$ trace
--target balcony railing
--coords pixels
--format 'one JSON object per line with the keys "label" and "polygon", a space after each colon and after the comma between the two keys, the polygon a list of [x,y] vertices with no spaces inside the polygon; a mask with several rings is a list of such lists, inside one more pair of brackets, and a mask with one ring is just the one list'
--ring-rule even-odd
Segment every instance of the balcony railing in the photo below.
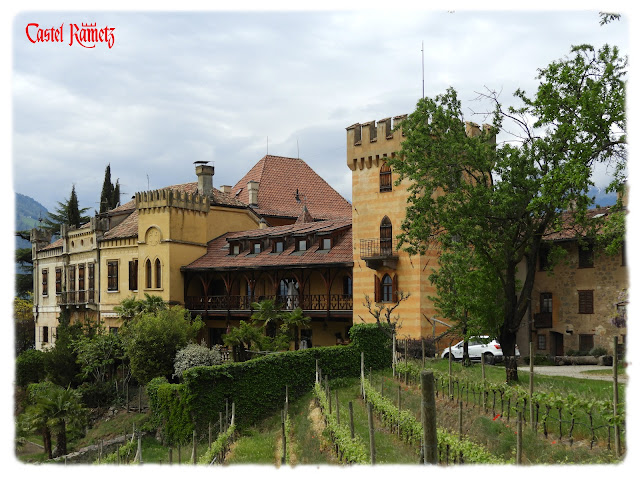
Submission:
{"label": "balcony railing", "polygon": [[540,313],[534,313],[534,326],[536,329],[541,328],[552,328],[552,312],[542,312]]}
{"label": "balcony railing", "polygon": [[397,243],[398,243],[397,239],[386,239],[375,238],[371,239],[360,239],[360,256],[365,262],[369,268],[376,269],[382,266],[384,266],[395,269],[398,261]]}
{"label": "balcony railing", "polygon": [[62,292],[57,294],[57,305],[77,305],[96,304],[97,295],[95,290],[82,290],[78,291],[74,291]]}
{"label": "balcony railing", "polygon": [[266,299],[275,300],[280,305],[283,310],[292,310],[299,307],[305,310],[352,310],[353,306],[353,299],[352,295],[335,294],[317,294],[313,295],[269,295],[263,296],[229,295],[189,296],[185,297],[185,304],[187,309],[192,310],[206,310],[210,311],[221,310],[251,310],[251,304],[254,302],[259,302]]}

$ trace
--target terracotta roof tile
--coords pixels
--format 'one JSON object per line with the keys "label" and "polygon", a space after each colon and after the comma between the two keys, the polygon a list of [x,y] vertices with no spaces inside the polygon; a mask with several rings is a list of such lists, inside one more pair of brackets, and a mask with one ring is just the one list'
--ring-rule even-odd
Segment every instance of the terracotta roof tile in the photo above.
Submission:
{"label": "terracotta roof tile", "polygon": [[[184,268],[185,270],[194,269],[226,269],[249,268],[288,267],[301,267],[332,264],[353,264],[353,252],[351,226],[351,221],[336,221],[330,220],[310,223],[296,224],[230,233],[219,237],[208,243],[207,253]],[[343,232],[329,251],[318,251],[319,245],[316,243],[303,253],[294,252],[294,245],[288,246],[282,253],[276,254],[266,250],[258,254],[252,254],[248,251],[242,252],[238,255],[229,255],[228,240],[240,239],[276,238],[314,233],[319,234],[337,231]]]}
{"label": "terracotta roof tile", "polygon": [[[232,191],[236,198],[242,202],[249,204],[247,185],[249,181],[259,182],[258,193],[258,206],[253,208],[258,214],[266,216],[281,216],[295,218],[299,217],[301,205],[306,205],[309,211],[315,220],[340,218],[345,219],[351,219],[351,204],[345,199],[301,159],[268,155],[263,158],[233,187]],[[300,201],[296,201],[296,192],[300,193]]]}
{"label": "terracotta roof tile", "polygon": [[50,244],[39,250],[41,251],[48,250],[58,248],[63,246],[63,240],[61,237]]}
{"label": "terracotta roof tile", "polygon": [[[584,229],[578,225],[574,225],[572,212],[568,211],[568,212],[563,213],[561,220],[562,224],[560,228],[556,230],[550,230],[542,237],[547,241],[559,241],[576,239],[585,235]],[[587,211],[587,218],[595,218],[599,216],[605,216],[605,221],[611,211],[611,207],[602,207],[593,209]]]}
{"label": "terracotta roof tile", "polygon": [[103,238],[107,240],[119,238],[123,238],[138,237],[138,211],[134,210],[129,216],[116,226],[105,233]]}

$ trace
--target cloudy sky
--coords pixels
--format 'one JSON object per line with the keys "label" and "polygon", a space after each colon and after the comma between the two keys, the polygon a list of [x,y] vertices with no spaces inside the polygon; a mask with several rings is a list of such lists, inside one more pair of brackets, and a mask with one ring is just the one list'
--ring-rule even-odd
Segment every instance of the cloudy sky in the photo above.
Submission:
{"label": "cloudy sky", "polygon": [[[37,10],[17,12],[12,21],[12,68],[11,75],[13,188],[18,192],[33,197],[49,209],[68,196],[74,184],[82,207],[97,209],[106,164],[110,164],[113,180],[119,178],[124,203],[136,192],[195,180],[193,161],[214,161],[215,169],[214,185],[233,184],[266,153],[302,158],[344,196],[351,201],[350,171],[346,166],[346,127],[352,124],[411,112],[422,93],[422,46],[424,42],[424,93],[431,97],[452,86],[457,90],[470,119],[480,123],[485,119],[472,113],[487,108],[473,99],[486,88],[499,91],[507,104],[518,86],[533,94],[536,87],[536,69],[566,55],[573,43],[614,44],[628,52],[629,18],[601,28],[597,8],[585,11],[414,10],[389,8],[370,11],[308,11],[90,12],[73,10],[43,13]],[[115,28],[112,49],[103,43],[90,50],[70,42],[70,25],[85,22]],[[63,43],[30,43],[25,31],[29,23],[38,23],[40,28],[63,27]],[[599,174],[597,184],[606,184]]]}

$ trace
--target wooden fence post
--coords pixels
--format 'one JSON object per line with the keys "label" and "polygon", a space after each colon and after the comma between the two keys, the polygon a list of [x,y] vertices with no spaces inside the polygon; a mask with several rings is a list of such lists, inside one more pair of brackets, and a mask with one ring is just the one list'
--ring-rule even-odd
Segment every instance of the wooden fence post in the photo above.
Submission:
{"label": "wooden fence post", "polygon": [[394,332],[392,335],[392,373],[394,379],[396,376],[396,335]]}
{"label": "wooden fence post", "polygon": [[434,376],[432,371],[421,371],[421,391],[422,395],[421,406],[421,415],[423,431],[424,459],[424,463],[437,464],[437,442],[436,419],[436,414],[434,388]]}
{"label": "wooden fence post", "polygon": [[422,367],[424,370],[425,364],[425,343],[424,338],[421,339],[422,355]]}
{"label": "wooden fence post", "polygon": [[142,434],[138,433],[138,450],[137,454],[138,460],[138,464],[142,464],[142,454],[141,439],[141,435]]}
{"label": "wooden fence post", "polygon": [[349,401],[349,415],[350,421],[349,419],[350,425],[350,430],[351,438],[353,439],[355,435],[354,426],[353,410],[353,406],[352,401]]}
{"label": "wooden fence post", "polygon": [[318,383],[319,383],[319,359],[316,359],[316,377],[315,382]]}
{"label": "wooden fence post", "polygon": [[336,390],[335,393],[336,414],[337,418],[337,423],[339,426],[340,422],[340,412],[339,407],[338,390]]}
{"label": "wooden fence post", "polygon": [[[398,411],[401,412],[401,385],[398,385],[398,392],[397,397],[398,397],[397,401],[398,405]],[[398,436],[399,438],[401,434],[400,429],[400,414],[398,419],[397,430]]]}
{"label": "wooden fence post", "polygon": [[375,447],[374,430],[373,417],[372,404],[368,402],[368,421],[369,431],[370,443],[370,447],[371,465],[375,465],[376,461],[375,454]]}
{"label": "wooden fence post", "polygon": [[194,428],[193,432],[192,441],[192,464],[196,465],[197,455],[197,444],[196,435],[196,431]]}
{"label": "wooden fence post", "polygon": [[530,424],[532,428],[535,428],[534,423],[534,401],[533,397],[534,387],[534,361],[533,342],[530,342],[529,345],[530,358],[529,373],[529,410]]}
{"label": "wooden fence post", "polygon": [[408,339],[405,339],[404,350],[404,356],[405,372],[407,371],[406,366],[407,368],[408,358]]}
{"label": "wooden fence post", "polygon": [[282,424],[282,448],[281,465],[285,465],[286,463],[286,439],[285,418],[285,412],[284,408],[281,412]]}
{"label": "wooden fence post", "polygon": [[365,378],[364,361],[364,352],[361,352],[361,392],[363,400],[365,399],[365,395],[364,382]]}
{"label": "wooden fence post", "polygon": [[522,420],[523,414],[521,409],[518,409],[517,420],[517,434],[516,457],[516,465],[522,465]]}
{"label": "wooden fence post", "polygon": [[458,418],[459,428],[459,439],[462,440],[463,420],[463,404],[462,400],[459,400]]}
{"label": "wooden fence post", "polygon": [[621,456],[621,447],[620,428],[618,422],[618,377],[617,373],[618,363],[618,337],[614,335],[613,346],[613,407],[614,429],[614,440],[615,452],[617,456]]}
{"label": "wooden fence post", "polygon": [[482,407],[485,412],[486,412],[486,383],[485,362],[485,356],[481,354],[481,360],[482,382]]}
{"label": "wooden fence post", "polygon": [[220,434],[223,433],[223,415],[222,411],[219,411],[219,432]]}
{"label": "wooden fence post", "polygon": [[228,424],[229,414],[229,402],[228,398],[225,398],[225,408],[226,406],[225,415],[225,430],[228,429],[229,423]]}
{"label": "wooden fence post", "polygon": [[448,394],[450,399],[451,399],[453,394],[452,389],[452,360],[453,356],[452,351],[452,342],[450,342],[449,345],[448,365],[449,383],[449,387]]}

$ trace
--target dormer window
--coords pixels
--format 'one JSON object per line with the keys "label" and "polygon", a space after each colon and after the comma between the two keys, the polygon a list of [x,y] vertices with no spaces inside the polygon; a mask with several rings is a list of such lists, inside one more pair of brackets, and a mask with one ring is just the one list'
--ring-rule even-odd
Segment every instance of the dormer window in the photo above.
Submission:
{"label": "dormer window", "polygon": [[238,255],[240,252],[240,243],[230,244],[230,254],[233,255]]}
{"label": "dormer window", "polygon": [[273,252],[276,253],[282,253],[284,250],[284,241],[282,240],[276,240],[274,243],[273,248]]}
{"label": "dormer window", "polygon": [[259,242],[257,242],[252,244],[252,254],[257,254],[261,253],[261,243]]}
{"label": "dormer window", "polygon": [[332,245],[331,239],[330,237],[326,237],[321,239],[321,250],[330,250]]}
{"label": "dormer window", "polygon": [[306,251],[307,249],[307,240],[305,239],[299,239],[297,242],[297,251]]}

